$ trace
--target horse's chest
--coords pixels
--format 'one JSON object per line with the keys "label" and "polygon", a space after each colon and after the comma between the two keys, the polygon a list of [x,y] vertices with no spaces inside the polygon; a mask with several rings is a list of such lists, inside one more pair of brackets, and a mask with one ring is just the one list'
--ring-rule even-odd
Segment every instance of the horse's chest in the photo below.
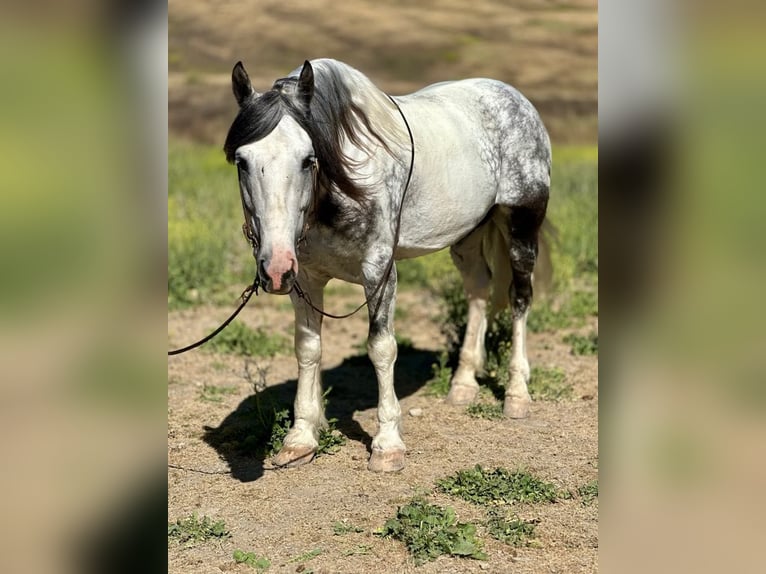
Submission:
{"label": "horse's chest", "polygon": [[344,236],[320,232],[315,234],[309,234],[306,243],[300,247],[298,255],[300,265],[335,278],[359,284],[362,280],[362,262],[367,251],[366,243],[360,239],[352,240]]}

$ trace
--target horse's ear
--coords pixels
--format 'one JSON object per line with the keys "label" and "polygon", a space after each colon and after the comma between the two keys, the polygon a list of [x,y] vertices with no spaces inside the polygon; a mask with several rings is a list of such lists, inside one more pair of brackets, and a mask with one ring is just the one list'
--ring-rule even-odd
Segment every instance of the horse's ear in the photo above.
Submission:
{"label": "horse's ear", "polygon": [[306,60],[301,71],[298,81],[297,90],[297,95],[300,100],[305,106],[308,109],[314,93],[314,75],[312,66],[310,62]]}
{"label": "horse's ear", "polygon": [[249,77],[241,61],[238,61],[232,71],[232,91],[239,106],[242,107],[255,92],[253,88]]}

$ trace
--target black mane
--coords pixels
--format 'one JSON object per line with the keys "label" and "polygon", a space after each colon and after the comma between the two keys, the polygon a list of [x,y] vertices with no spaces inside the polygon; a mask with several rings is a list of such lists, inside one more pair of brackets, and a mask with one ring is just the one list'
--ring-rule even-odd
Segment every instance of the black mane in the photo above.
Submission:
{"label": "black mane", "polygon": [[227,161],[233,164],[236,148],[259,140],[271,133],[285,114],[294,119],[307,133],[311,139],[318,162],[320,188],[328,191],[333,186],[352,199],[360,202],[364,197],[364,192],[349,175],[353,170],[354,162],[343,153],[342,148],[344,136],[357,146],[364,147],[364,143],[360,136],[360,127],[364,129],[387,149],[387,145],[372,127],[365,112],[352,102],[350,91],[342,80],[338,71],[332,68],[323,67],[316,70],[314,94],[308,111],[296,95],[297,77],[290,77],[277,80],[270,90],[244,104],[230,127],[224,146]]}

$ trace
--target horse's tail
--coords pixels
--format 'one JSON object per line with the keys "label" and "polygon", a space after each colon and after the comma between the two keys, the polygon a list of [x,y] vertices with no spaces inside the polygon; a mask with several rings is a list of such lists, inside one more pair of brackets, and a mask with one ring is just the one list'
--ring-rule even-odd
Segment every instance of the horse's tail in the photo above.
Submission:
{"label": "horse's tail", "polygon": [[[490,271],[491,277],[490,315],[494,315],[509,306],[509,293],[513,277],[509,254],[510,248],[506,234],[495,221],[490,220],[482,240],[482,256]],[[541,226],[538,241],[538,254],[534,274],[534,291],[541,294],[549,294],[552,288],[553,278],[553,267],[551,257],[551,240],[555,241],[556,230],[552,223],[546,218]]]}

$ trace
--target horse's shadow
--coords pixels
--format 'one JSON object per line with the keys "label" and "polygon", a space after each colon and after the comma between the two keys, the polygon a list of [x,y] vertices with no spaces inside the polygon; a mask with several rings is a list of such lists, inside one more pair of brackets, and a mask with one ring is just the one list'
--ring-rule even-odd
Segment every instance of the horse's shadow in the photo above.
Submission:
{"label": "horse's shadow", "polygon": [[[270,438],[275,413],[288,408],[292,417],[292,406],[297,386],[297,379],[290,379],[247,397],[216,427],[204,426],[204,441],[216,450],[229,466],[233,477],[243,482],[255,481],[264,474],[264,462],[266,458],[266,445]],[[337,419],[336,427],[347,439],[363,442],[370,451],[372,438],[352,417],[355,411],[377,406],[377,384],[373,367],[367,357],[361,355],[348,358],[340,365],[322,372],[323,389],[332,389],[328,397],[326,415],[328,419]],[[436,353],[404,346],[400,348],[395,373],[395,386],[397,395],[400,399],[414,393],[432,377],[431,365],[437,360]]]}

